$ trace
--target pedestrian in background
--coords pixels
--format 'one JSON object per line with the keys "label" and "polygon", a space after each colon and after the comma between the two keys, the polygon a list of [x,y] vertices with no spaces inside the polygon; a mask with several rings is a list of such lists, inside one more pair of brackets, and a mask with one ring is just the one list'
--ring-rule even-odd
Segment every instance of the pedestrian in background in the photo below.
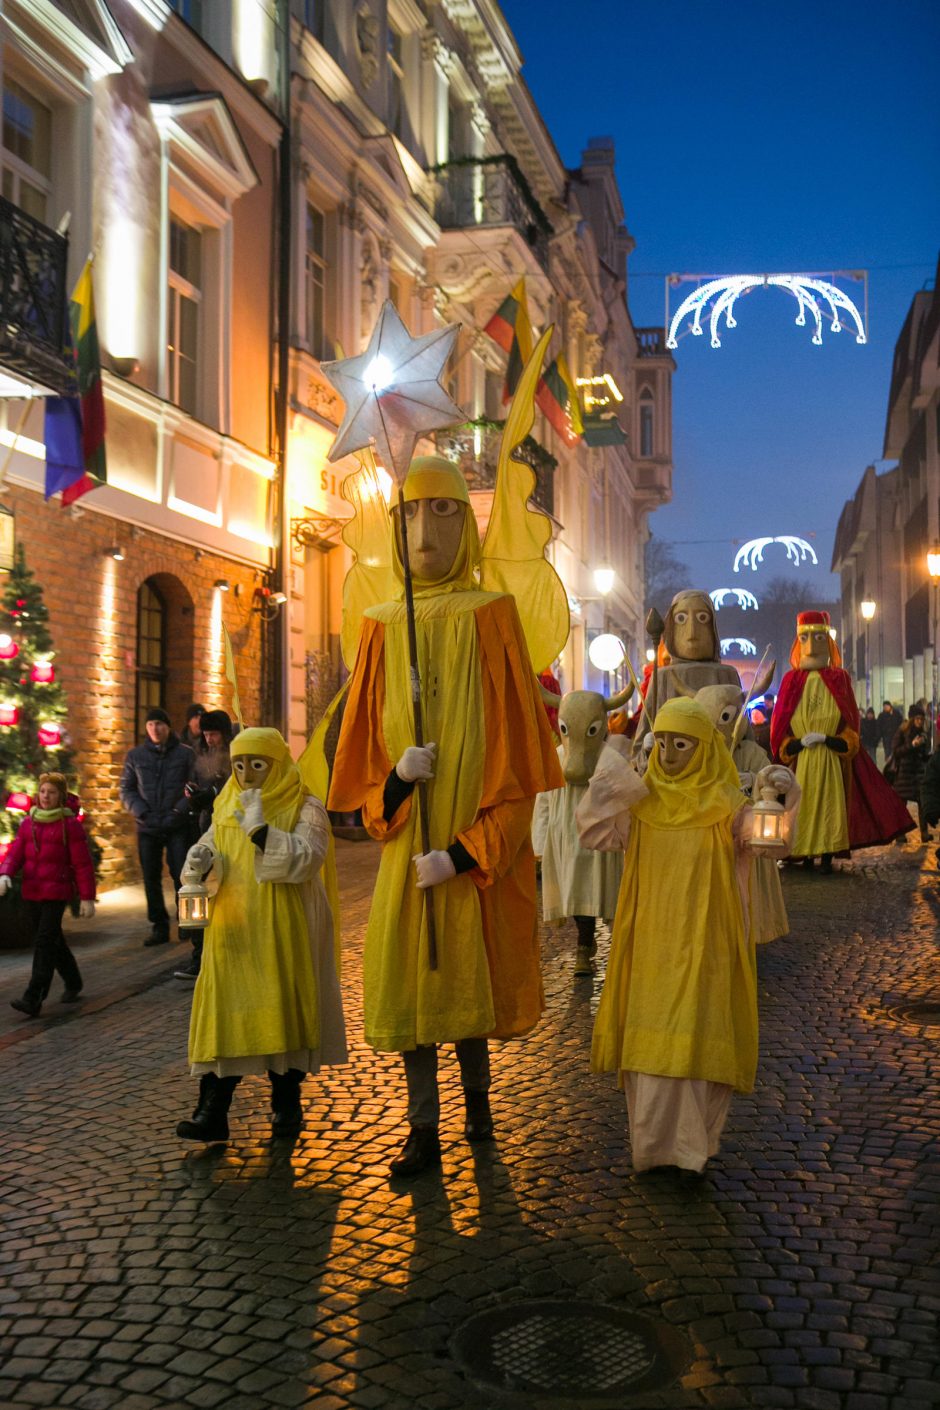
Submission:
{"label": "pedestrian in background", "polygon": [[754,740],[770,759],[772,755],[770,737],[771,719],[773,712],[776,696],[767,692],[757,709],[751,714],[751,721]]}
{"label": "pedestrian in background", "polygon": [[120,781],[120,798],[125,809],[133,814],[137,825],[139,854],[151,932],[144,944],[150,946],[169,942],[169,920],[162,894],[162,873],[164,856],[177,893],[180,885],[180,874],[191,839],[190,801],[184,789],[195,776],[195,754],[171,729],[167,712],[154,706],[146,716],[147,741],[128,751]]}
{"label": "pedestrian in background", "polygon": [[[214,802],[232,773],[230,750],[232,735],[232,721],[224,710],[204,711],[200,721],[200,740],[195,752],[195,777],[184,789],[189,800],[193,824],[191,841],[195,841],[211,827]],[[174,973],[174,977],[192,983],[198,977],[201,966],[204,932],[201,927],[179,932],[182,940],[184,932],[192,942],[192,954]]]}
{"label": "pedestrian in background", "polygon": [[31,977],[22,998],[11,1000],[11,1007],[31,1017],[37,1017],[57,971],[65,983],[62,1002],[77,1002],[83,986],[79,968],[61,930],[65,908],[77,893],[80,901],[79,913],[82,918],[94,917],[95,885],[94,867],[83,823],[69,805],[66,778],[60,773],[43,773],[40,778],[37,803],[25,817],[0,868],[0,897],[11,889],[11,878],[23,869],[22,900],[35,941]]}
{"label": "pedestrian in background", "polygon": [[205,712],[205,705],[194,703],[187,708],[186,717],[186,723],[180,735],[180,739],[183,744],[195,751],[201,746],[201,734],[200,729],[202,716]]}
{"label": "pedestrian in background", "polygon": [[872,707],[868,707],[860,722],[860,733],[862,745],[872,759],[876,760],[877,747],[881,736],[879,722]]}
{"label": "pedestrian in background", "polygon": [[926,842],[929,838],[924,816],[920,808],[921,788],[930,751],[929,739],[926,730],[926,721],[923,707],[919,702],[910,707],[908,719],[896,733],[892,746],[892,757],[896,770],[893,786],[901,798],[910,805],[913,801],[918,807],[921,841]]}
{"label": "pedestrian in background", "polygon": [[879,738],[884,751],[886,766],[890,757],[895,736],[904,721],[900,711],[893,706],[890,700],[884,700],[882,712],[877,717],[879,728]]}

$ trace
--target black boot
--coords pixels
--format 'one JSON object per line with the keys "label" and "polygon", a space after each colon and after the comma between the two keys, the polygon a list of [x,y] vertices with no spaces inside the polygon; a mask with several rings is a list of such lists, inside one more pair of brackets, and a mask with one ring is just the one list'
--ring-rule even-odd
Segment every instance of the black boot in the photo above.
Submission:
{"label": "black boot", "polygon": [[833,854],[829,853],[825,853],[821,855],[820,864],[820,873],[827,875],[832,874],[833,870]]}
{"label": "black boot", "polygon": [[301,1084],[305,1075],[301,1070],[291,1068],[284,1074],[279,1074],[269,1070],[268,1074],[271,1084],[272,1131],[274,1137],[296,1137],[302,1127],[303,1111],[300,1095]]}
{"label": "black boot", "polygon": [[437,1127],[411,1127],[410,1133],[399,1156],[390,1163],[390,1175],[409,1178],[441,1164],[441,1154],[439,1136]]}
{"label": "black boot", "polygon": [[41,1010],[42,1004],[41,1000],[31,998],[28,993],[19,999],[15,999],[10,1001],[12,1007],[16,1010],[32,1018],[39,1016]]}
{"label": "black boot", "polygon": [[469,1142],[479,1142],[493,1140],[494,1125],[487,1091],[468,1088],[464,1088],[464,1094],[466,1110],[465,1137]]}
{"label": "black boot", "polygon": [[208,1142],[227,1141],[229,1136],[227,1116],[238,1077],[219,1078],[215,1073],[209,1072],[200,1077],[199,1098],[192,1119],[181,1121],[176,1128],[176,1133],[179,1138]]}

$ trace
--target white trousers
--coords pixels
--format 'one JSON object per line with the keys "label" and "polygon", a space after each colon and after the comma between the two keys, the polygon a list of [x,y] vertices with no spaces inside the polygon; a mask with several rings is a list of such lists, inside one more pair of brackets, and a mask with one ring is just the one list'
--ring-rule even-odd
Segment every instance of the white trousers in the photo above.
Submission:
{"label": "white trousers", "polygon": [[624,1071],[622,1075],[626,1098],[634,1168],[639,1172],[658,1166],[669,1165],[700,1172],[704,1169],[707,1159],[717,1153],[733,1093],[733,1087],[700,1079],[676,1078]]}

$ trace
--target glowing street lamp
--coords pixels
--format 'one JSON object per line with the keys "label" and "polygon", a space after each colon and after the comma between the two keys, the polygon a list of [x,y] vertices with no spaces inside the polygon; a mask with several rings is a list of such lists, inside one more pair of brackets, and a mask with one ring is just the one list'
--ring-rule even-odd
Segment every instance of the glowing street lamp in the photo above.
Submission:
{"label": "glowing street lamp", "polygon": [[593,574],[595,586],[598,592],[602,597],[606,597],[613,589],[615,578],[615,572],[610,566],[602,566],[595,569]]}
{"label": "glowing street lamp", "polygon": [[874,618],[876,610],[876,605],[875,601],[865,600],[860,603],[860,610],[862,618],[868,623]]}
{"label": "glowing street lamp", "polygon": [[859,609],[865,624],[865,655],[866,677],[866,705],[870,706],[872,702],[870,653],[869,642],[869,629],[876,612],[876,604],[873,600],[865,599],[859,605]]}

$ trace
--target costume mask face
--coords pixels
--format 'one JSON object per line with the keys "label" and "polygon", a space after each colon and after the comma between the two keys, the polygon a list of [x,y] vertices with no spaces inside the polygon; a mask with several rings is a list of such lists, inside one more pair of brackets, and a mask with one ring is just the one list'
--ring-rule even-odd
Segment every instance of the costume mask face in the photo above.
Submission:
{"label": "costume mask face", "polygon": [[823,624],[799,627],[797,634],[800,654],[800,668],[807,670],[815,670],[828,667],[830,663],[829,631]]}
{"label": "costume mask face", "polygon": [[593,775],[608,732],[607,714],[604,699],[598,692],[576,691],[563,696],[559,708],[559,730],[562,740],[563,770],[566,783],[586,785]]}
{"label": "costume mask face", "polygon": [[[453,566],[459,549],[464,526],[464,506],[460,501],[448,498],[433,498],[408,501],[404,506],[407,522],[409,558],[414,576],[426,582],[435,582],[447,577]],[[399,512],[395,509],[396,534],[400,553],[401,547]]]}
{"label": "costume mask face", "polygon": [[665,636],[666,646],[673,659],[692,661],[709,661],[717,658],[713,608],[704,594],[697,592],[679,596],[671,606],[667,619]]}
{"label": "costume mask face", "polygon": [[669,777],[675,777],[681,774],[690,766],[700,745],[700,741],[692,737],[668,731],[657,731],[655,735],[656,747],[659,752],[660,765],[664,774]]}
{"label": "costume mask face", "polygon": [[239,785],[241,789],[256,788],[262,788],[273,766],[273,760],[264,756],[252,754],[237,755],[233,761],[233,770]]}

